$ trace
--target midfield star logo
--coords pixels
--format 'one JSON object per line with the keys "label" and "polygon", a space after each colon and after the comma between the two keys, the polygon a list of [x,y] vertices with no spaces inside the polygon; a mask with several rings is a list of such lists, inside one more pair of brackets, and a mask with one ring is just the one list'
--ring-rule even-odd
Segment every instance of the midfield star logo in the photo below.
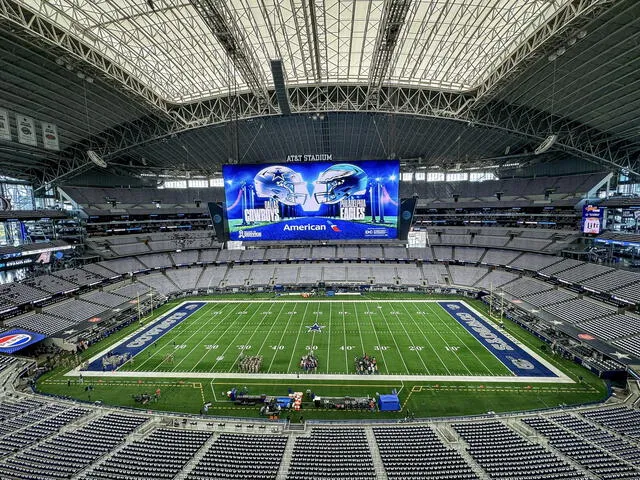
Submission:
{"label": "midfield star logo", "polygon": [[325,326],[321,326],[316,322],[311,326],[306,326],[307,330],[308,328],[308,333],[311,332],[317,332],[321,333],[323,328],[325,328]]}

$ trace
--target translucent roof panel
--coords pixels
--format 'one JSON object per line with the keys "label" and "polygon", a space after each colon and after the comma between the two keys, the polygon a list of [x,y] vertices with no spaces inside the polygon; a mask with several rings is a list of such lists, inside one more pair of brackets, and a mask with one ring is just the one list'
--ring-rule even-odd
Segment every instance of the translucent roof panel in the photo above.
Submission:
{"label": "translucent roof panel", "polygon": [[[246,59],[265,90],[273,87],[269,59],[282,58],[288,86],[325,83],[368,84],[371,80],[372,65],[384,39],[383,23],[394,0],[284,0],[193,0],[18,0],[26,7],[44,17],[100,52],[111,61],[148,86],[159,96],[172,103],[184,103],[250,89],[245,69],[237,68],[238,56]],[[382,83],[462,91],[471,90],[477,87],[527,38],[570,0],[413,0],[409,4]],[[214,33],[195,5],[211,3],[225,20],[228,30],[226,34]],[[233,59],[221,40],[225,35],[231,36],[241,52]]]}

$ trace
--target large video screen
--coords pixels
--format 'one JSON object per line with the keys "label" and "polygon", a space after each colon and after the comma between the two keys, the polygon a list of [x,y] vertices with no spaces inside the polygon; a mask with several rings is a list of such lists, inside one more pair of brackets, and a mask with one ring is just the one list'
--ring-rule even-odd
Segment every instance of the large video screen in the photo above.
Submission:
{"label": "large video screen", "polygon": [[582,232],[592,234],[599,234],[602,229],[604,213],[604,208],[591,205],[583,205],[582,226]]}
{"label": "large video screen", "polygon": [[397,239],[399,172],[399,160],[383,160],[378,161],[284,163],[280,164],[247,164],[225,165],[223,169],[228,227],[230,240],[251,241],[382,239]]}

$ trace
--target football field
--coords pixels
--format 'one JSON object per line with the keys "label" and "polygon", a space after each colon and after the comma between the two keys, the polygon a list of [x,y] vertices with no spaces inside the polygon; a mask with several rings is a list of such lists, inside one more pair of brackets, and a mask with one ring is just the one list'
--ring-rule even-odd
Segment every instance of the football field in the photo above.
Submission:
{"label": "football field", "polygon": [[[270,376],[292,374],[356,375],[357,360],[365,355],[375,358],[380,376],[513,377],[518,375],[509,362],[492,350],[492,332],[497,332],[497,327],[469,310],[465,302],[445,302],[410,300],[346,300],[238,300],[203,302],[185,302],[180,308],[190,310],[183,313],[168,313],[164,318],[178,318],[176,325],[157,323],[167,327],[139,331],[111,349],[106,355],[121,355],[129,345],[140,347],[131,351],[129,360],[118,366],[116,373],[143,372],[164,375],[168,372],[195,377],[215,375],[226,377],[265,374]],[[318,366],[314,371],[306,372],[300,368],[300,359],[310,352],[317,358]],[[474,315],[474,331],[455,318],[454,314],[459,308]],[[240,368],[240,362],[248,357],[260,358],[258,372],[248,373]],[[93,371],[106,370],[99,363],[106,353],[102,352],[92,359]],[[357,375],[370,378],[374,375]],[[480,336],[472,334],[479,330]]]}

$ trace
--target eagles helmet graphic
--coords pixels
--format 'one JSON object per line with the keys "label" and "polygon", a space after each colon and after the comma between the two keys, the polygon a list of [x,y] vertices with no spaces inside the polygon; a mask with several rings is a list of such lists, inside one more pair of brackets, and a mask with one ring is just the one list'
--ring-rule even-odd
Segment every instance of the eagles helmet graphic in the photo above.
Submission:
{"label": "eagles helmet graphic", "polygon": [[270,198],[278,201],[284,204],[293,206],[304,204],[308,196],[307,186],[300,174],[288,167],[280,166],[269,166],[259,171],[254,178],[254,182],[255,192],[257,196]]}
{"label": "eagles helmet graphic", "polygon": [[321,204],[334,204],[355,195],[362,195],[366,193],[368,182],[368,176],[362,168],[351,164],[337,164],[328,168],[320,174],[316,182],[316,190],[314,194],[316,201]]}

